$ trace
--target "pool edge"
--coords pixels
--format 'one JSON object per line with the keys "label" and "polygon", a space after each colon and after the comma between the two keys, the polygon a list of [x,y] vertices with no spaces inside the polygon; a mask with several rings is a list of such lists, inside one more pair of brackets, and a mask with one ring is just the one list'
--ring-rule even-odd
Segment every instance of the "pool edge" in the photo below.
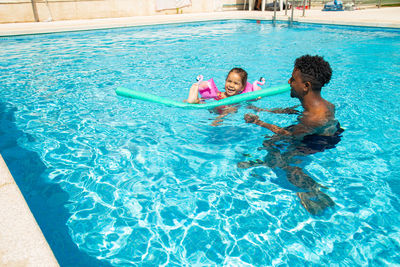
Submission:
{"label": "pool edge", "polygon": [[9,170],[3,158],[0,153],[0,223],[0,266],[59,266],[59,265],[51,249],[38,225],[25,200]]}
{"label": "pool edge", "polygon": [[[273,18],[273,12],[247,11],[225,11],[223,12],[201,13],[196,13],[173,15],[161,15],[97,19],[71,20],[44,22],[14,23],[0,24],[0,37],[20,35],[52,33],[58,32],[79,31],[128,27],[180,23],[199,22],[217,20],[235,20],[246,19],[271,21]],[[310,10],[304,18],[301,14],[298,10],[294,18],[294,22],[318,23],[323,24],[356,26],[400,29],[400,19],[393,18],[393,12],[397,12],[400,8],[395,8],[391,10],[385,9],[377,10],[373,9],[369,10],[361,10],[357,13],[340,13],[345,15],[326,13],[322,13],[318,10]],[[277,21],[289,21],[289,16],[282,11],[277,13]],[[384,20],[376,20],[377,12],[380,12],[379,16],[387,17]],[[348,16],[355,14],[352,18]]]}
{"label": "pool edge", "polygon": [[[0,226],[0,265],[46,266],[59,266],[53,253],[30,210],[0,153],[0,221],[2,222]],[[154,19],[155,16],[147,16],[144,18],[128,18],[106,19],[83,20],[30,23],[21,23],[10,25],[0,25],[0,37],[20,35],[75,31],[141,26],[163,24],[196,22],[218,20],[238,20],[243,19],[262,20],[271,21],[273,16],[270,13],[252,12],[247,13],[235,12],[212,13],[207,16],[190,14],[190,16],[176,15],[163,15],[158,18]],[[295,22],[370,27],[393,28],[400,29],[400,23],[358,21],[322,20],[296,17]],[[287,21],[288,17],[280,14],[277,18],[280,21]],[[23,29],[25,25],[35,25],[33,29]]]}

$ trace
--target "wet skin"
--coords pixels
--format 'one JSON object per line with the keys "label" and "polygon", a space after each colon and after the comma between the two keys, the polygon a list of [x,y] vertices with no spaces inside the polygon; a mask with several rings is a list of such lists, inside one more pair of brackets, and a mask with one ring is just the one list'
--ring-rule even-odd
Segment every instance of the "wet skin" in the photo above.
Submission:
{"label": "wet skin", "polygon": [[[245,121],[248,123],[253,123],[270,130],[275,134],[264,141],[262,149],[268,152],[267,156],[262,160],[243,162],[238,163],[238,168],[246,168],[264,165],[271,168],[275,171],[279,169],[284,171],[289,182],[306,192],[297,193],[302,205],[312,214],[319,214],[328,207],[334,205],[334,202],[324,193],[320,189],[325,187],[316,182],[312,177],[304,172],[300,167],[296,166],[300,164],[305,156],[334,147],[340,140],[340,135],[343,131],[334,117],[335,106],[322,98],[319,90],[313,92],[311,83],[303,81],[300,70],[295,68],[288,82],[291,88],[290,93],[291,97],[299,99],[304,110],[298,117],[298,123],[284,128],[261,121],[257,115],[253,114],[245,114]],[[287,114],[297,114],[292,111]],[[283,149],[281,144],[285,144]]]}

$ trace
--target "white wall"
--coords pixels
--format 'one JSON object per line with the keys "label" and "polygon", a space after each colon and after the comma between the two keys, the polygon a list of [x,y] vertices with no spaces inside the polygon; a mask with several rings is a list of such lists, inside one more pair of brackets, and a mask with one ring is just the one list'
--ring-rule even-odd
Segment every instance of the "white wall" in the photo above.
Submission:
{"label": "white wall", "polygon": [[[158,11],[155,10],[155,0],[47,0],[34,0],[38,15],[39,21],[56,20],[64,20],[87,19],[100,18],[123,17],[142,16],[164,14],[177,14],[177,9]],[[21,22],[35,22],[32,5],[31,0],[0,0],[0,23]],[[243,2],[243,0],[191,0],[192,6],[180,8],[179,13],[195,13],[221,11],[223,5],[237,4],[237,2]]]}

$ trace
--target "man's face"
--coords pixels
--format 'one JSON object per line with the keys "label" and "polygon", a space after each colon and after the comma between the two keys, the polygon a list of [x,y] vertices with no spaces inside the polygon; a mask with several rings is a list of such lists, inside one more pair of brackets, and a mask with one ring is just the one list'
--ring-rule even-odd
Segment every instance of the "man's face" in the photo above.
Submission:
{"label": "man's face", "polygon": [[291,89],[290,94],[292,98],[299,98],[303,96],[305,91],[305,84],[302,79],[300,70],[294,68],[292,75],[288,82],[290,85]]}

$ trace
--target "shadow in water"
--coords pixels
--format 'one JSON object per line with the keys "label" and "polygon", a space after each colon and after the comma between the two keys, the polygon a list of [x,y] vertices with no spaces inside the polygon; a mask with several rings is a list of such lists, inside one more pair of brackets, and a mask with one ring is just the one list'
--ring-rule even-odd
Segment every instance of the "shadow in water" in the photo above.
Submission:
{"label": "shadow in water", "polygon": [[[263,160],[259,159],[239,162],[236,167],[244,169],[261,166],[271,168],[276,174],[278,178],[284,176],[289,183],[301,190],[296,193],[305,209],[309,212],[314,215],[322,214],[327,208],[335,206],[334,202],[328,195],[320,190],[329,188],[317,182],[308,174],[304,170],[305,165],[310,162],[309,155],[319,153],[329,149],[335,148],[340,141],[342,137],[343,130],[337,120],[333,120],[321,128],[320,126],[320,132],[314,132],[301,137],[294,138],[289,135],[283,135],[275,134],[270,137],[266,137],[260,150],[265,150],[267,154]],[[253,176],[262,179],[262,175],[253,172]],[[294,125],[284,128],[290,131]],[[289,189],[291,186],[283,186]]]}
{"label": "shadow in water", "polygon": [[61,266],[110,266],[109,264],[96,259],[79,250],[77,246],[70,237],[66,223],[70,215],[65,206],[68,202],[68,194],[61,189],[59,185],[50,183],[45,181],[42,176],[46,169],[38,154],[34,152],[26,150],[18,145],[18,139],[23,138],[29,142],[33,138],[17,128],[15,123],[14,112],[17,110],[7,103],[0,102],[0,152],[20,189],[47,241],[52,249],[55,256]]}

